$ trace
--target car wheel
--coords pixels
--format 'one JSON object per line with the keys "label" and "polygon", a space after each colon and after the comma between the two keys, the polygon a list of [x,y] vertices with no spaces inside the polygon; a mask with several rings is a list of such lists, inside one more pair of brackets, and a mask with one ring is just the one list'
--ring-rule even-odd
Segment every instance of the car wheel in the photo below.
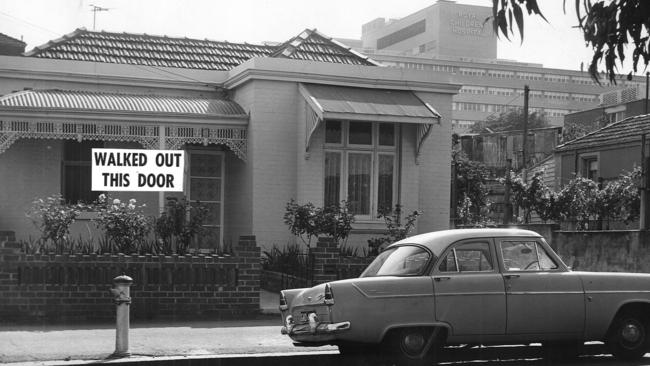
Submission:
{"label": "car wheel", "polygon": [[650,347],[650,339],[648,333],[648,321],[645,319],[636,315],[628,314],[617,316],[613,323],[608,337],[606,343],[615,357],[625,360],[636,360],[642,358]]}
{"label": "car wheel", "polygon": [[442,344],[441,340],[442,336],[439,329],[427,328],[407,328],[394,331],[389,345],[392,353],[394,362],[399,366],[431,366],[436,360],[436,356]]}

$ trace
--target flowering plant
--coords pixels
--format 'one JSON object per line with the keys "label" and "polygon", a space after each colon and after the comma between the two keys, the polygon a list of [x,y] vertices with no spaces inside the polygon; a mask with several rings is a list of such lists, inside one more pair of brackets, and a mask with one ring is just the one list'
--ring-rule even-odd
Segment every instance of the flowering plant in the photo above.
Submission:
{"label": "flowering plant", "polygon": [[132,198],[127,203],[123,202],[119,199],[111,199],[103,194],[99,196],[97,204],[99,214],[95,222],[98,227],[104,230],[108,238],[117,248],[119,252],[130,254],[142,246],[151,229],[151,220],[142,212],[146,204],[137,205],[137,201]]}
{"label": "flowering plant", "polygon": [[66,204],[61,195],[53,195],[42,199],[38,199],[33,202],[31,207],[26,215],[31,218],[34,224],[38,227],[41,232],[41,240],[44,242],[51,241],[54,245],[56,252],[62,252],[68,240],[69,231],[71,226],[79,215],[84,206],[81,204],[72,205]]}

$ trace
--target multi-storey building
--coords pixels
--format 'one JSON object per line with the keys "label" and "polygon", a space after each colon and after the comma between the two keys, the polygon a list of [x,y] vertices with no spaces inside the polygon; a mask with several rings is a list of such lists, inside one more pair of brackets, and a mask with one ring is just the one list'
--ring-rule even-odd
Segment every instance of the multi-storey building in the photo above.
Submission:
{"label": "multi-storey building", "polygon": [[[524,84],[530,87],[529,107],[531,112],[543,112],[553,126],[562,126],[564,114],[595,108],[600,104],[599,96],[615,87],[604,84],[599,85],[592,80],[587,71],[546,68],[540,64],[528,63],[497,59],[497,38],[486,18],[492,15],[490,7],[466,5],[447,0],[440,0],[433,5],[400,19],[376,19],[362,25],[362,41],[341,40],[387,66],[423,70],[450,75],[452,82],[463,85],[458,94],[453,97],[452,119],[454,132],[464,132],[476,122],[523,105]],[[625,87],[638,90],[637,97],[645,97],[645,80],[641,76],[629,81],[621,79],[615,88]]]}

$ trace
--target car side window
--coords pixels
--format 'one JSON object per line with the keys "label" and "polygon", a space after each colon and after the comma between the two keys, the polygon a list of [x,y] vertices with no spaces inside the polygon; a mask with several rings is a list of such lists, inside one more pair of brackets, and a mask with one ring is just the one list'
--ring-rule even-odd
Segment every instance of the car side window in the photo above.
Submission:
{"label": "car side window", "polygon": [[557,264],[548,254],[544,248],[539,242],[532,241],[501,241],[500,247],[504,263],[504,269],[507,271],[534,271],[553,270],[558,268]]}
{"label": "car side window", "polygon": [[449,250],[439,265],[438,270],[441,272],[480,272],[493,271],[492,261],[490,251],[489,244],[485,242],[473,242],[471,243],[463,243],[456,245]]}

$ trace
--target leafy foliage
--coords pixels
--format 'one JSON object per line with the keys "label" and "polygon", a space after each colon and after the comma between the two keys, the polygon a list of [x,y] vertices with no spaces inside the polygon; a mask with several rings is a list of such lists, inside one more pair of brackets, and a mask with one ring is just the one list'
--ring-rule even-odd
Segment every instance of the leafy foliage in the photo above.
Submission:
{"label": "leafy foliage", "polygon": [[[498,115],[491,115],[484,121],[477,122],[470,128],[470,132],[477,133],[483,133],[488,129],[495,132],[501,131],[524,130],[524,112],[523,108],[516,108],[509,111],[501,113]],[[528,129],[548,127],[549,123],[544,113],[533,112],[528,114]]]}
{"label": "leafy foliage", "polygon": [[478,215],[481,207],[488,205],[487,197],[489,192],[486,185],[489,171],[483,163],[475,161],[469,159],[461,152],[454,151],[452,163],[455,167],[454,183],[456,188],[456,207],[462,206],[466,198],[470,201],[471,205],[466,205],[466,207],[473,207],[472,211],[474,215]]}
{"label": "leafy foliage", "polygon": [[408,214],[403,221],[402,216],[402,207],[400,204],[396,204],[394,209],[386,208],[380,209],[377,218],[383,218],[386,225],[386,236],[373,238],[368,240],[369,251],[369,255],[374,256],[378,255],[383,246],[400,240],[406,238],[415,226],[417,219],[422,213],[416,210],[415,210]]}
{"label": "leafy foliage", "polygon": [[[586,46],[592,48],[593,54],[588,70],[593,79],[599,82],[598,64],[604,60],[607,77],[615,85],[617,63],[622,66],[625,59],[625,49],[629,44],[632,48],[632,66],[635,74],[640,60],[646,67],[650,61],[650,43],[648,35],[650,31],[650,3],[646,0],[574,0],[574,3],[578,25],[583,34]],[[513,30],[513,24],[516,26],[523,43],[524,33],[524,7],[528,15],[539,16],[546,21],[539,8],[537,0],[493,0],[493,25],[495,33],[504,35],[508,39],[510,34],[515,34]],[[631,78],[632,72],[627,77]]]}
{"label": "leafy foliage", "polygon": [[351,226],[354,221],[354,215],[350,213],[349,206],[346,201],[342,201],[340,205],[333,205],[321,208],[309,203],[301,205],[292,200],[286,204],[286,210],[284,216],[284,223],[288,226],[291,233],[300,238],[307,247],[310,248],[312,238],[324,235],[333,238],[338,242],[347,239],[352,228]]}
{"label": "leafy foliage", "polygon": [[299,246],[295,244],[288,244],[279,249],[275,244],[269,251],[262,251],[262,259],[261,257],[262,268],[266,270],[279,272],[291,275],[298,276],[304,275],[306,273],[309,262],[307,254],[303,252]]}
{"label": "leafy foliage", "polygon": [[515,175],[512,171],[510,174],[511,203],[522,211],[522,221],[526,223],[530,222],[532,212],[536,212],[543,221],[555,219],[557,216],[555,212],[557,198],[555,193],[544,183],[543,177],[544,173],[540,172],[535,173],[529,183],[523,181],[522,177]]}
{"label": "leafy foliage", "polygon": [[33,202],[31,208],[27,211],[27,216],[31,218],[34,224],[38,227],[41,232],[41,239],[45,246],[49,240],[54,247],[55,252],[60,253],[64,251],[66,246],[71,226],[84,208],[83,204],[78,204],[74,205],[66,204],[61,195],[53,195],[42,199],[38,199]]}
{"label": "leafy foliage", "polygon": [[136,199],[130,199],[128,203],[121,202],[119,199],[110,200],[110,198],[102,194],[99,198],[97,206],[99,209],[99,215],[95,222],[98,227],[103,229],[108,238],[117,248],[118,252],[129,254],[135,252],[138,247],[142,246],[147,236],[151,229],[151,221],[142,211],[145,205],[137,205]]}
{"label": "leafy foliage", "polygon": [[202,204],[192,205],[184,198],[180,200],[172,198],[167,201],[166,211],[161,214],[154,222],[154,227],[155,233],[162,239],[162,251],[166,253],[173,253],[175,248],[176,253],[182,255],[186,254],[189,246],[193,238],[204,230],[203,226],[208,214],[208,209]]}

